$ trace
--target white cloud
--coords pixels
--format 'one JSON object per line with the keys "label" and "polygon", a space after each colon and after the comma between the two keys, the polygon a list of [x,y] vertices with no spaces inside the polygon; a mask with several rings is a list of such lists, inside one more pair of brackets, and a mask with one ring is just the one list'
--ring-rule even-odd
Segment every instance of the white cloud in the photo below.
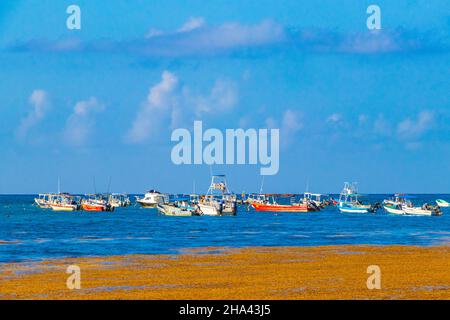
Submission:
{"label": "white cloud", "polygon": [[213,86],[209,95],[199,95],[193,98],[197,101],[195,101],[196,111],[197,116],[201,116],[202,113],[219,113],[226,112],[232,109],[236,104],[238,100],[238,91],[237,87],[235,83],[231,81],[222,79],[218,79]]}
{"label": "white cloud", "polygon": [[45,116],[47,110],[49,106],[49,100],[48,95],[46,91],[39,89],[35,89],[32,93],[29,98],[29,103],[32,109],[29,112],[27,116],[23,118],[16,132],[17,137],[20,139],[25,139],[30,129],[41,121]]}
{"label": "white cloud", "polygon": [[373,127],[373,129],[374,133],[383,136],[390,136],[393,130],[391,125],[385,118],[383,114],[379,114],[374,122]]}
{"label": "white cloud", "polygon": [[190,17],[182,26],[175,31],[165,31],[155,28],[151,27],[145,36],[146,40],[147,39],[166,36],[173,36],[179,34],[187,33],[201,28],[205,26],[206,24],[205,19],[202,17]]}
{"label": "white cloud", "polygon": [[331,114],[327,119],[328,122],[337,123],[342,121],[342,115],[338,113],[333,113],[335,114]]}
{"label": "white cloud", "polygon": [[154,86],[150,88],[147,99],[141,107],[134,121],[132,126],[127,135],[127,140],[132,143],[141,143],[146,141],[151,135],[156,133],[161,127],[162,123],[165,122],[172,112],[177,103],[177,93],[179,81],[176,75],[168,71],[164,71],[160,82]]}
{"label": "white cloud", "polygon": [[278,120],[273,117],[268,117],[265,121],[266,127],[269,129],[280,129],[280,137],[282,146],[286,147],[291,144],[297,133],[302,130],[304,126],[301,120],[301,113],[296,110],[288,109],[282,114],[281,119]]}
{"label": "white cloud", "polygon": [[216,80],[213,86],[208,94],[199,94],[195,93],[186,85],[181,86],[178,78],[175,74],[168,71],[164,71],[160,82],[151,88],[147,99],[140,108],[132,125],[126,136],[126,140],[130,143],[142,143],[150,140],[151,136],[157,136],[161,129],[175,128],[185,125],[191,125],[193,120],[209,115],[213,116],[220,115],[231,110],[237,104],[238,98],[238,93],[237,86],[234,82],[223,79]]}
{"label": "white cloud", "polygon": [[399,138],[404,139],[414,139],[419,137],[433,126],[434,118],[434,113],[426,110],[419,113],[416,120],[410,119],[412,118],[407,118],[398,124],[397,131]]}
{"label": "white cloud", "polygon": [[95,97],[91,97],[90,99],[82,101],[77,102],[74,107],[72,113],[67,120],[63,135],[66,141],[73,145],[81,146],[89,139],[94,127],[96,123],[95,114],[104,111],[104,106],[98,102],[98,101]]}
{"label": "white cloud", "polygon": [[364,114],[361,114],[358,116],[358,120],[360,124],[362,124],[366,123],[369,117],[368,116]]}
{"label": "white cloud", "polygon": [[297,111],[289,109],[287,109],[284,113],[283,115],[281,129],[282,127],[282,130],[289,134],[291,134],[295,133],[303,128],[303,124],[300,120],[300,113]]}
{"label": "white cloud", "polygon": [[177,30],[177,32],[181,33],[185,32],[189,32],[200,28],[204,26],[205,26],[205,19],[202,17],[191,17],[184,25]]}

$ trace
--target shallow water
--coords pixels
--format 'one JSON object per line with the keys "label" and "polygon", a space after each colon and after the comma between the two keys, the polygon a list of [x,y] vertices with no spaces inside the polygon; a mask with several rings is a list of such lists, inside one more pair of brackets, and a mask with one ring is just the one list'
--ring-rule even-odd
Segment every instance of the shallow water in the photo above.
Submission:
{"label": "shallow water", "polygon": [[[35,260],[49,258],[133,254],[177,253],[186,248],[218,246],[240,247],[251,246],[302,246],[360,244],[395,244],[424,246],[446,244],[450,243],[450,210],[443,209],[443,216],[435,217],[402,216],[390,215],[381,210],[374,214],[341,214],[333,206],[316,213],[264,213],[248,212],[246,207],[241,207],[236,217],[167,217],[158,215],[156,209],[143,209],[138,207],[118,208],[114,213],[88,213],[84,212],[60,213],[40,209],[33,205],[33,196],[0,196],[0,262]],[[450,195],[418,195],[417,203],[433,203],[437,198],[450,199]],[[372,203],[382,201],[387,195],[370,195],[367,200]]]}

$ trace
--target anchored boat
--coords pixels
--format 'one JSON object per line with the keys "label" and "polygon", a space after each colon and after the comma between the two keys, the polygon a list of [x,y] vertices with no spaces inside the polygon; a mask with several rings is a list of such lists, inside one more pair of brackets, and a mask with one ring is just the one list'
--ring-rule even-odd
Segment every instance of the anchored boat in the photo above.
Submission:
{"label": "anchored boat", "polygon": [[98,194],[95,194],[91,195],[87,195],[87,198],[82,200],[81,202],[81,206],[82,210],[90,212],[114,211],[114,207],[108,202],[106,197],[102,195]]}
{"label": "anchored boat", "polygon": [[395,194],[389,199],[385,199],[382,204],[385,211],[392,214],[399,214],[401,215],[406,214],[403,209],[402,207],[405,203],[408,196],[404,194]]}
{"label": "anchored boat", "polygon": [[299,204],[293,204],[289,205],[279,204],[274,201],[271,203],[252,203],[252,207],[257,211],[264,212],[308,212],[308,205],[303,203]]}
{"label": "anchored boat", "polygon": [[53,211],[62,212],[71,212],[76,211],[80,209],[79,201],[76,201],[74,196],[69,195],[64,193],[59,195],[54,198],[50,205],[50,206]]}
{"label": "anchored boat", "polygon": [[47,209],[51,208],[51,204],[54,200],[59,194],[49,193],[47,194],[39,194],[37,198],[34,199],[35,204],[40,208],[43,209]]}
{"label": "anchored boat", "polygon": [[170,216],[189,216],[200,215],[201,213],[197,205],[197,204],[190,202],[191,197],[190,199],[178,199],[171,203],[158,204],[157,207],[159,213],[163,215]]}
{"label": "anchored boat", "polygon": [[450,203],[442,199],[437,199],[439,200],[436,200],[437,205],[440,207],[450,207]]}
{"label": "anchored boat", "polygon": [[402,209],[405,213],[406,214],[411,215],[432,216],[437,216],[442,215],[442,213],[439,206],[433,206],[429,205],[426,203],[419,207],[420,206],[414,206],[412,202],[408,200],[402,205]]}
{"label": "anchored boat", "polygon": [[236,196],[229,191],[225,175],[213,175],[211,178],[211,183],[206,195],[199,201],[198,205],[203,215],[213,216],[226,215],[235,215],[237,211],[237,200]]}
{"label": "anchored boat", "polygon": [[112,205],[111,206],[116,208],[119,207],[126,207],[131,205],[131,202],[129,198],[126,194],[110,194],[108,198],[108,202]]}
{"label": "anchored boat", "polygon": [[369,204],[364,204],[360,201],[361,195],[357,193],[356,183],[351,183],[345,182],[344,187],[340,194],[339,202],[338,203],[338,208],[340,212],[347,213],[362,213],[375,212],[381,205],[378,203],[373,206]]}
{"label": "anchored boat", "polygon": [[160,193],[159,191],[155,190],[151,190],[147,192],[146,192],[143,198],[136,196],[136,202],[140,204],[143,208],[156,208],[158,204],[168,203],[169,199],[168,195]]}

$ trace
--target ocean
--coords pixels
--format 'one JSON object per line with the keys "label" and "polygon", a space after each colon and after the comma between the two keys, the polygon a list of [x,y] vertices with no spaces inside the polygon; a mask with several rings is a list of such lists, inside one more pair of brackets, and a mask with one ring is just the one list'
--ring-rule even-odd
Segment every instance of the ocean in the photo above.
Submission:
{"label": "ocean", "polygon": [[[158,215],[157,209],[143,209],[137,206],[116,209],[114,212],[94,213],[83,212],[59,213],[39,208],[33,205],[34,195],[2,195],[0,199],[0,263],[11,262],[33,261],[54,258],[135,254],[177,254],[185,249],[201,247],[293,246],[351,245],[360,244],[383,245],[414,245],[421,246],[444,245],[450,243],[450,210],[443,208],[443,216],[399,216],[387,214],[381,209],[375,214],[342,214],[334,207],[329,207],[319,212],[303,213],[258,213],[241,206],[236,216],[211,217],[169,217]],[[417,195],[417,203],[427,202],[434,205],[437,198],[450,200],[450,195]],[[380,202],[389,195],[368,195],[367,200],[372,203]]]}

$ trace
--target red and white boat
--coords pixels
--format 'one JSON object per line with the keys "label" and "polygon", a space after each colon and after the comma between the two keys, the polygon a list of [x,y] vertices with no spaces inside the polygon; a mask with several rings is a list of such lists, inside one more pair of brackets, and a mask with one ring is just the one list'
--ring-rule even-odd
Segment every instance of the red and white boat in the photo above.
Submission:
{"label": "red and white boat", "polygon": [[106,205],[94,203],[92,202],[83,202],[81,206],[83,211],[99,212],[106,211]]}
{"label": "red and white boat", "polygon": [[81,202],[81,206],[82,210],[92,212],[114,211],[114,207],[109,204],[104,198],[102,195],[90,195],[89,194],[88,199],[85,199]]}
{"label": "red and white boat", "polygon": [[299,204],[285,205],[274,203],[251,203],[252,207],[257,211],[266,212],[308,212],[308,205],[306,204]]}

